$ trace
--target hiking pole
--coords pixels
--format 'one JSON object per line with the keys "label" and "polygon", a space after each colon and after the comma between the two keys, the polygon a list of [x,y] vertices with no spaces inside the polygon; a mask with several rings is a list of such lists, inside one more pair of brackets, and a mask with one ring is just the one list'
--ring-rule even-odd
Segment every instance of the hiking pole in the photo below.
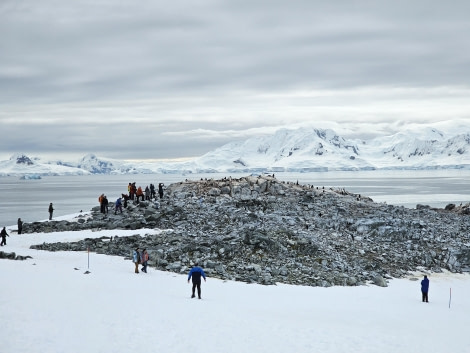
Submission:
{"label": "hiking pole", "polygon": [[451,306],[451,287],[450,289],[449,302],[449,310]]}

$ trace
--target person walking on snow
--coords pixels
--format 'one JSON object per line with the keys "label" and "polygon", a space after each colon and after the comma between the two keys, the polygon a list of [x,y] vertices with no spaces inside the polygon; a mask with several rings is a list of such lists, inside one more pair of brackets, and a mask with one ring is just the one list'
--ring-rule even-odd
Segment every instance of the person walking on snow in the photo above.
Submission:
{"label": "person walking on snow", "polygon": [[429,280],[427,277],[427,275],[424,275],[424,279],[421,282],[422,301],[423,302],[428,302],[428,296],[429,284]]}
{"label": "person walking on snow", "polygon": [[202,268],[198,266],[198,263],[195,263],[195,265],[190,271],[188,275],[188,284],[190,280],[192,277],[192,294],[191,298],[195,298],[195,290],[197,287],[198,294],[198,298],[201,299],[201,276],[206,282],[206,277],[204,272]]}
{"label": "person walking on snow", "polygon": [[138,265],[141,263],[140,254],[139,248],[136,248],[133,253],[133,261],[135,265],[135,273],[139,273]]}
{"label": "person walking on snow", "polygon": [[141,257],[141,261],[143,266],[141,270],[146,273],[147,273],[147,268],[149,257],[149,255],[146,249],[145,248],[142,252]]}
{"label": "person walking on snow", "polygon": [[52,202],[51,202],[48,209],[49,215],[49,220],[52,220],[53,212],[54,210]]}
{"label": "person walking on snow", "polygon": [[2,240],[1,241],[0,246],[6,245],[6,236],[9,236],[6,231],[6,229],[4,226],[0,234],[0,236]]}

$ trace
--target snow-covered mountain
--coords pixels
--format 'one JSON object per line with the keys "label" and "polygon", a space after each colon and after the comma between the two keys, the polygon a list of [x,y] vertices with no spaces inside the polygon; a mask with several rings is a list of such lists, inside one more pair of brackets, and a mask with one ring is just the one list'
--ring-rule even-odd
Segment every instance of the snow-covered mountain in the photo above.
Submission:
{"label": "snow-covered mountain", "polygon": [[406,130],[390,136],[380,137],[369,141],[345,139],[331,130],[302,128],[294,130],[280,129],[274,135],[254,137],[246,140],[229,143],[202,156],[185,162],[128,162],[97,157],[93,154],[88,154],[77,162],[46,161],[21,154],[14,155],[8,161],[0,161],[0,175],[61,175],[163,173],[185,173],[236,172],[250,173],[255,172],[305,172],[345,170],[352,171],[382,169],[409,169],[470,168],[470,131],[450,136],[434,128],[428,128],[417,131]]}
{"label": "snow-covered mountain", "polygon": [[332,169],[350,170],[369,169],[375,169],[361,156],[360,145],[357,141],[346,140],[331,130],[309,129],[288,130],[284,129],[277,131],[274,135],[265,137],[255,137],[244,141],[230,143],[204,155],[193,162],[201,169],[207,169],[216,165],[219,171],[223,165],[224,171],[302,171],[306,172],[317,171],[326,171]]}
{"label": "snow-covered mountain", "polygon": [[10,159],[5,161],[0,161],[0,176],[12,175],[31,176],[32,178],[36,178],[42,175],[81,175],[92,174],[87,170],[79,168],[71,163],[64,163],[60,161],[52,162],[46,162],[37,157],[31,158],[24,154],[19,153],[10,157]]}

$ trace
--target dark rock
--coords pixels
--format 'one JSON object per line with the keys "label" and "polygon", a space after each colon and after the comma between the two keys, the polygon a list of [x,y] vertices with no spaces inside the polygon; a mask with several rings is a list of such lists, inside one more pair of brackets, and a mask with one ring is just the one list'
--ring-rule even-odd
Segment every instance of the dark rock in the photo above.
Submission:
{"label": "dark rock", "polygon": [[17,255],[14,252],[8,253],[1,251],[0,252],[0,259],[21,260],[20,261],[29,259],[33,259],[32,258],[31,256],[27,256]]}

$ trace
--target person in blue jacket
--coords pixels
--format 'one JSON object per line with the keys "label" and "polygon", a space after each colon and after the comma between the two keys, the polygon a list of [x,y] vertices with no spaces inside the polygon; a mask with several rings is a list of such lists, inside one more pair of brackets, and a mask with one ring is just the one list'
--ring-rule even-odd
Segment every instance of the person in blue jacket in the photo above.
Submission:
{"label": "person in blue jacket", "polygon": [[427,277],[427,275],[424,275],[424,279],[421,282],[422,301],[423,302],[428,302],[428,296],[429,284],[429,280]]}
{"label": "person in blue jacket", "polygon": [[198,263],[195,263],[195,265],[190,271],[188,275],[188,284],[190,280],[192,277],[192,294],[191,298],[195,298],[195,290],[197,287],[198,294],[198,298],[201,299],[201,276],[206,282],[206,277],[204,272],[202,268],[198,266]]}
{"label": "person in blue jacket", "polygon": [[115,211],[114,213],[116,216],[118,209],[122,215],[122,199],[120,197],[116,200],[115,205]]}
{"label": "person in blue jacket", "polygon": [[139,273],[138,266],[141,262],[140,250],[141,249],[137,248],[133,251],[133,257],[132,259],[135,265],[135,273]]}

